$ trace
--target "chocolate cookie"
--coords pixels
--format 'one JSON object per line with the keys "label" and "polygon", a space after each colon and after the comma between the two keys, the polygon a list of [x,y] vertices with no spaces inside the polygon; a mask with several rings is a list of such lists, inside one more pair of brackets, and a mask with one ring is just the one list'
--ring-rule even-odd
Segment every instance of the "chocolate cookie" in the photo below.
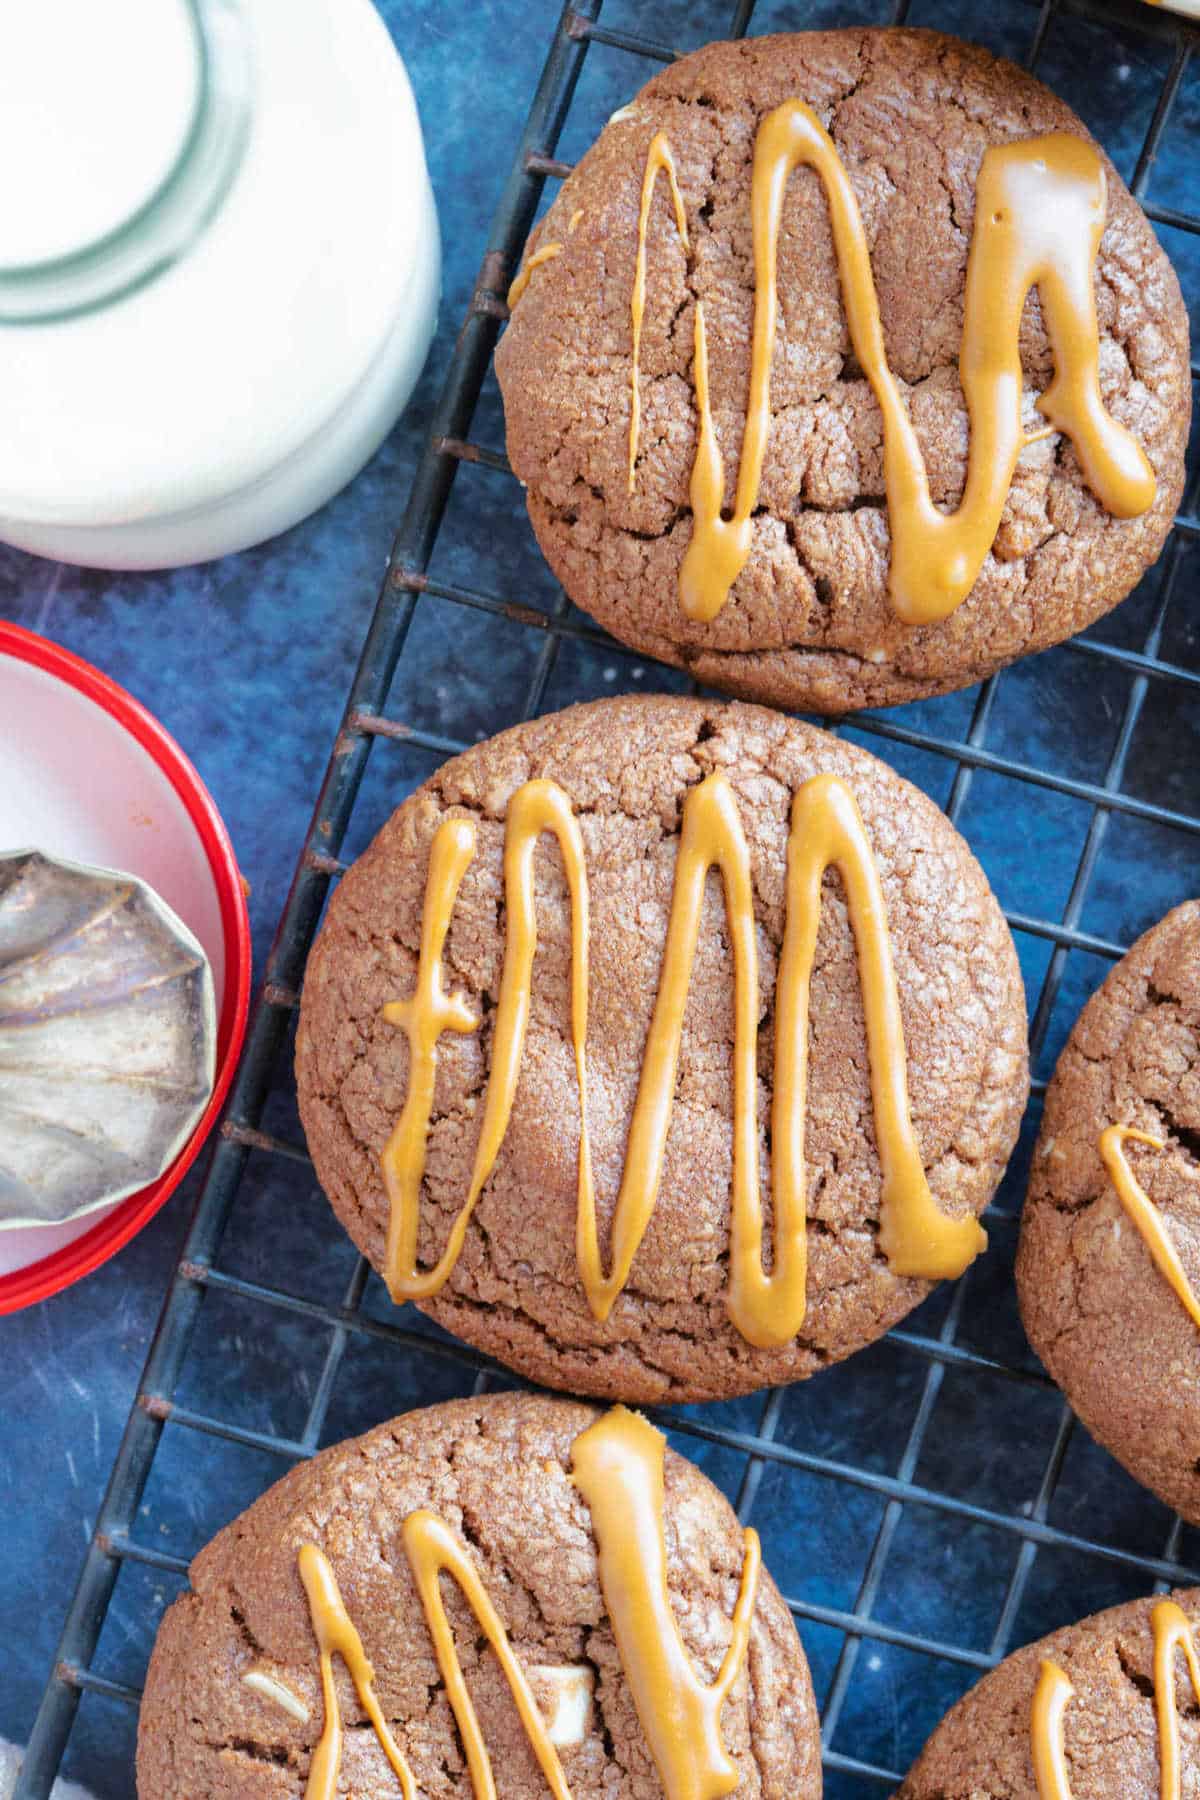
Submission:
{"label": "chocolate cookie", "polygon": [[[1200,1613],[1200,1590],[1192,1589],[1165,1598],[1141,1600],[1114,1607],[1019,1650],[990,1672],[948,1714],[934,1732],[896,1795],[896,1800],[1072,1800],[1132,1800],[1136,1796],[1181,1795],[1178,1774],[1173,1785],[1164,1779],[1171,1768],[1186,1770],[1189,1795],[1200,1754],[1200,1695],[1191,1696],[1184,1657]],[[1161,1693],[1168,1723],[1165,1739],[1155,1710]]]}
{"label": "chocolate cookie", "polygon": [[1049,1088],[1024,1213],[1016,1272],[1023,1320],[1030,1342],[1089,1430],[1135,1477],[1193,1522],[1200,1523],[1200,1089],[1200,901],[1178,907],[1136,943],[1085,1007],[1066,1045]]}
{"label": "chocolate cookie", "polygon": [[1180,498],[1191,400],[1187,321],[1177,281],[1148,221],[1074,113],[1035,79],[977,47],[925,31],[852,29],[713,44],[668,66],[605,126],[530,239],[496,364],[505,400],[508,448],[541,548],[571,597],[625,643],[750,699],[833,713],[957,688],[1076,632],[1124,598],[1159,552]]}
{"label": "chocolate cookie", "polygon": [[1027,1091],[1025,1011],[1013,943],[983,874],[939,809],[873,757],[812,727],[756,707],[668,698],[632,698],[587,704],[510,730],[451,761],[400,807],[336,890],[305,978],[296,1056],[301,1114],[318,1175],[339,1217],[399,1300],[411,1296],[448,1329],[543,1384],[622,1400],[713,1399],[804,1376],[875,1339],[927,1294],[931,1279],[960,1273],[985,1242],[976,1222],[1005,1169]]}
{"label": "chocolate cookie", "polygon": [[139,1800],[196,1800],[196,1796],[439,1797],[496,1792],[521,1800],[553,1794],[560,1800],[680,1800],[706,1793],[816,1800],[821,1790],[819,1731],[806,1661],[788,1610],[725,1499],[642,1418],[528,1395],[507,1394],[440,1405],[396,1419],[293,1470],[203,1549],[191,1566],[192,1587],[165,1615],[152,1656],[141,1713],[137,1766]]}

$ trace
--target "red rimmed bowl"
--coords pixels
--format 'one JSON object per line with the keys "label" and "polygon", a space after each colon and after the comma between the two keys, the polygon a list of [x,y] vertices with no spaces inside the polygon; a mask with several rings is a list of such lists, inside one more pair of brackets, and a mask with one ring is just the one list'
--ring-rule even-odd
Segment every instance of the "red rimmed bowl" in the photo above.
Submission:
{"label": "red rimmed bowl", "polygon": [[225,826],[197,772],[162,726],[131,695],[87,663],[38,635],[0,621],[0,847],[31,845],[74,861],[127,870],[154,887],[200,940],[211,964],[218,1009],[216,1081],[210,1101],[193,1133],[166,1172],[144,1190],[66,1225],[23,1228],[0,1233],[0,1314],[14,1311],[66,1288],[113,1255],[159,1210],[190,1168],[214,1123],[229,1087],[244,1036],[251,976],[250,931],[243,884]]}

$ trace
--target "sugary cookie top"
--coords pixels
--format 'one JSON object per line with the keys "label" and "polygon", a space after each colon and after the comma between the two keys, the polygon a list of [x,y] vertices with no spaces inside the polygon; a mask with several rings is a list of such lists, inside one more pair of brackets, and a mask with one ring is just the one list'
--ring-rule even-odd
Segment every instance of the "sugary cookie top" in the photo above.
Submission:
{"label": "sugary cookie top", "polygon": [[[149,1671],[139,1733],[138,1789],[141,1800],[256,1794],[396,1796],[406,1771],[421,1797],[484,1792],[469,1769],[472,1736],[505,1795],[647,1800],[684,1793],[690,1769],[733,1768],[740,1800],[768,1793],[819,1795],[819,1735],[807,1668],[791,1618],[723,1497],[643,1420],[526,1394],[447,1403],[399,1418],[294,1470],[216,1538],[192,1563],[192,1588],[166,1614]],[[629,1536],[639,1568],[656,1537],[662,1562],[640,1583],[635,1610],[621,1561]],[[621,1509],[650,1530],[620,1532]],[[671,1725],[690,1717],[691,1733],[676,1734],[672,1764]],[[674,1718],[655,1685],[675,1696]],[[454,1693],[457,1668],[470,1698]],[[629,1650],[641,1633],[642,1664]],[[659,1677],[646,1681],[647,1655]]]}
{"label": "sugary cookie top", "polygon": [[[624,641],[755,699],[838,710],[962,684],[1025,652],[1068,636],[1124,595],[1159,550],[1178,501],[1190,405],[1187,323],[1176,280],[1148,222],[1072,111],[1030,76],[980,49],[928,32],[852,30],[716,43],[668,67],[617,113],[568,180],[527,247],[529,281],[498,350],[511,461],[525,484],[538,540],[573,597]],[[941,558],[947,613],[896,610]],[[1081,310],[1053,317],[1037,283],[1056,258]],[[1089,330],[1097,403],[1066,403]],[[773,348],[764,362],[756,346],[767,288],[777,297]],[[1008,393],[1011,360],[1021,401],[1011,419],[996,396]],[[978,372],[967,418],[959,354]],[[898,492],[916,478],[928,486],[916,512]],[[756,417],[765,434],[759,466],[749,424]],[[1087,238],[1103,227],[1093,274]]]}
{"label": "sugary cookie top", "polygon": [[1200,901],[1177,907],[1138,941],[1094,995],[1075,1024],[1050,1085],[1024,1212],[1017,1275],[1023,1320],[1031,1342],[1090,1430],[1137,1478],[1194,1521],[1200,1521],[1200,1331],[1196,1296],[1200,1291]]}
{"label": "sugary cookie top", "polygon": [[[454,759],[399,809],[339,887],[306,974],[297,1058],[301,1110],[318,1174],[344,1224],[400,1297],[414,1295],[447,1327],[547,1384],[611,1398],[712,1397],[806,1374],[875,1338],[927,1291],[923,1279],[958,1272],[983,1241],[970,1217],[985,1207],[1010,1152],[1026,1090],[1024,1005],[1012,941],[980,868],[939,809],[873,757],[825,733],[758,708],[663,698],[593,703],[519,727]],[[945,1242],[938,1266],[911,1262],[902,1240],[915,1206]],[[780,1304],[758,1305],[761,1271],[774,1269]],[[746,1184],[757,1181],[764,1220],[756,1239]],[[800,1031],[808,1062],[778,1063]],[[882,1151],[899,1186],[886,1204]],[[586,1089],[586,1144],[580,1122],[581,1068]],[[789,1241],[807,1263],[780,1264]]]}

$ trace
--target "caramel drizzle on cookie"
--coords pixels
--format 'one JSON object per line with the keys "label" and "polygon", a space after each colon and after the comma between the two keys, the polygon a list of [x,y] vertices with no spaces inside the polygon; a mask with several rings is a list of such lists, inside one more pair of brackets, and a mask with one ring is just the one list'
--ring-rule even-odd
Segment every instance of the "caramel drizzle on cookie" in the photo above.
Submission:
{"label": "caramel drizzle on cookie", "polygon": [[[1154,503],[1155,473],[1134,437],[1105,410],[1099,387],[1099,338],[1092,278],[1106,217],[1106,172],[1099,149],[1081,137],[1059,132],[986,149],[980,169],[967,271],[959,371],[970,426],[966,485],[957,511],[944,513],[932,501],[920,442],[889,364],[866,236],[853,185],[830,136],[811,107],[792,99],[767,114],[756,135],[751,194],[755,295],[749,391],[733,509],[726,517],[724,466],[711,414],[704,307],[697,299],[694,311],[694,378],[700,434],[689,487],[694,526],[678,579],[682,611],[702,623],[716,618],[752,551],[753,526],[770,426],[770,382],[776,330],[778,241],[787,181],[798,166],[812,167],[825,190],[851,343],[883,414],[884,474],[891,541],[889,592],[893,612],[907,625],[945,620],[970,593],[995,538],[1018,460],[1028,444],[1057,430],[1071,439],[1090,487],[1111,515],[1137,517]],[[638,448],[640,331],[650,190],[659,167],[669,171],[680,236],[690,249],[669,146],[661,131],[650,143],[643,184],[632,312],[634,322],[629,462],[633,475]],[[1055,361],[1055,377],[1036,403],[1049,425],[1033,435],[1023,429],[1019,331],[1026,298],[1036,286]]]}
{"label": "caramel drizzle on cookie", "polygon": [[1157,1268],[1185,1308],[1195,1325],[1200,1329],[1200,1303],[1189,1281],[1178,1253],[1168,1234],[1163,1218],[1133,1173],[1124,1149],[1126,1141],[1137,1142],[1162,1152],[1167,1147],[1161,1138],[1132,1127],[1110,1125],[1102,1131],[1099,1141],[1100,1154],[1123,1208],[1142,1238]]}
{"label": "caramel drizzle on cookie", "polygon": [[633,495],[636,484],[636,468],[640,436],[640,395],[639,378],[641,338],[645,306],[647,226],[656,180],[660,171],[666,174],[678,232],[686,252],[690,249],[685,206],[679,186],[673,154],[665,133],[657,132],[650,144],[644,169],[640,203],[636,262],[631,298],[632,366],[631,403],[628,456],[628,493]]}
{"label": "caramel drizzle on cookie", "polygon": [[[721,1738],[721,1712],[746,1659],[761,1567],[758,1535],[750,1528],[743,1533],[743,1560],[729,1643],[714,1682],[701,1682],[679,1631],[669,1597],[664,1529],[664,1437],[638,1415],[617,1406],[582,1433],[572,1444],[573,1481],[591,1511],[602,1594],[627,1679],[667,1800],[718,1800],[738,1787],[739,1773]],[[466,1757],[475,1800],[495,1800],[495,1782],[485,1741],[461,1666],[439,1586],[444,1573],[454,1579],[501,1667],[525,1732],[554,1800],[571,1800],[562,1765],[506,1630],[459,1533],[428,1508],[406,1516],[400,1534]],[[299,1570],[319,1651],[324,1708],[324,1726],[310,1764],[305,1800],[335,1800],[344,1735],[331,1662],[341,1655],[382,1749],[399,1779],[404,1800],[418,1800],[415,1779],[384,1718],[374,1690],[374,1672],[342,1599],[330,1561],[317,1545],[308,1542],[299,1551]]]}
{"label": "caramel drizzle on cookie", "polygon": [[[1193,1692],[1200,1703],[1200,1668],[1190,1621],[1176,1602],[1166,1599],[1156,1602],[1150,1611],[1154,1650],[1154,1686],[1160,1762],[1160,1800],[1181,1800],[1181,1756],[1174,1659],[1182,1648]],[[1075,1691],[1063,1670],[1050,1660],[1042,1660],[1031,1712],[1031,1749],[1039,1800],[1072,1800],[1064,1741],[1065,1713]]]}
{"label": "caramel drizzle on cookie", "polygon": [[460,884],[475,851],[475,824],[459,816],[442,821],[431,848],[414,993],[384,1006],[382,1017],[406,1032],[410,1052],[409,1086],[402,1113],[381,1154],[381,1169],[390,1206],[385,1275],[393,1299],[429,1298],[444,1286],[458,1258],[476,1201],[490,1176],[507,1131],[519,1079],[537,937],[532,863],[540,836],[555,836],[566,873],[572,913],[572,1035],[580,1108],[576,1260],[592,1314],[604,1322],[624,1287],[656,1204],[671,1121],[685,1012],[708,874],[715,867],[722,877],[734,968],[734,1095],[729,1316],[745,1340],[762,1349],[786,1344],[804,1323],[807,1267],[805,1144],[810,987],[825,870],[834,865],[841,874],[856,945],[865,1016],[876,1139],[882,1172],[879,1242],[894,1274],[932,1279],[958,1276],[987,1243],[974,1217],[951,1217],[939,1210],[928,1185],[909,1109],[904,1037],[883,892],[871,846],[851,788],[828,773],[806,780],[793,797],[787,856],[786,923],[778,970],[771,1124],[774,1230],[772,1271],[764,1272],[756,1106],[759,984],[752,867],[732,784],[719,770],[689,790],[685,800],[660,981],[645,1047],[612,1226],[611,1270],[605,1274],[599,1246],[587,1111],[588,883],[582,834],[565,791],[550,779],[531,780],[516,790],[507,808],[504,854],[506,941],[483,1118],[468,1191],[438,1262],[424,1271],[416,1266],[420,1205],[440,1033],[477,1028],[464,995],[444,991],[441,959]]}
{"label": "caramel drizzle on cookie", "polygon": [[1040,1662],[1039,1677],[1034,1694],[1031,1717],[1031,1751],[1039,1800],[1072,1800],[1064,1744],[1064,1716],[1075,1691],[1065,1672],[1048,1658]]}
{"label": "caramel drizzle on cookie", "polygon": [[510,311],[514,309],[526,291],[535,270],[562,255],[563,245],[558,242],[552,242],[543,245],[528,258],[510,285],[507,295],[507,304]]}

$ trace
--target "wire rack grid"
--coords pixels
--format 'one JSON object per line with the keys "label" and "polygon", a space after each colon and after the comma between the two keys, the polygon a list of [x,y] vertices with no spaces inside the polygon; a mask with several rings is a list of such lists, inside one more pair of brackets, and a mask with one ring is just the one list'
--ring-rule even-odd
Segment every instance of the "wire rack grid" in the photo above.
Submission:
{"label": "wire rack grid", "polygon": [[[1024,1166],[1047,1070],[1081,1000],[1140,927],[1194,888],[1200,795],[1183,735],[1200,683],[1200,656],[1179,598],[1196,580],[1197,469],[1165,554],[1110,630],[1099,630],[948,701],[860,717],[843,727],[932,791],[977,846],[988,847],[1031,990],[1035,1094],[1023,1152],[990,1215],[994,1252],[876,1346],[813,1382],[727,1406],[663,1412],[661,1422],[756,1524],[805,1640],[821,1703],[827,1794],[873,1796],[894,1783],[944,1707],[1018,1642],[1112,1600],[1200,1578],[1200,1541],[1134,1486],[1085,1437],[1026,1349],[1011,1303],[1011,1258]],[[369,836],[402,791],[463,739],[421,720],[418,682],[393,681],[406,649],[467,638],[480,618],[493,634],[524,633],[523,689],[489,728],[624,681],[685,686],[677,673],[637,666],[553,591],[541,607],[474,583],[475,557],[451,493],[462,473],[516,490],[504,455],[471,432],[497,408],[486,388],[506,291],[545,185],[570,172],[557,153],[565,130],[588,142],[602,122],[579,85],[586,57],[618,56],[626,89],[675,52],[637,30],[599,24],[599,0],[578,0],[559,19],[506,183],[266,970],[241,1067],[120,1446],[16,1790],[16,1800],[43,1800],[62,1764],[81,1699],[131,1718],[157,1613],[186,1578],[188,1556],[166,1546],[169,1492],[188,1487],[189,1555],[207,1493],[215,1528],[283,1462],[306,1457],[357,1422],[345,1388],[372,1394],[364,1426],[398,1408],[373,1397],[437,1398],[512,1378],[385,1299],[364,1263],[352,1260],[323,1204],[303,1212],[316,1187],[302,1145],[275,1125],[291,1101],[286,1057],[307,950],[356,832]],[[1060,72],[1088,56],[1139,61],[1137,142],[1123,129],[1130,182],[1184,270],[1199,270],[1200,216],[1150,186],[1155,164],[1171,167],[1171,134],[1199,30],[1167,14],[1115,0],[998,0],[987,9],[1038,67],[1057,37]],[[266,1224],[312,1232],[313,1267],[348,1269],[341,1290],[283,1291],[260,1245]],[[294,1429],[279,1427],[286,1407],[237,1418],[233,1396],[286,1385],[291,1360],[301,1369]],[[1028,890],[1007,891],[999,877],[1023,842],[1016,806],[1043,836]],[[772,25],[862,23],[851,2],[811,0]],[[147,1626],[132,1647],[114,1630],[118,1581],[133,1581]],[[191,1374],[220,1309],[234,1309],[240,1329],[217,1328],[211,1402]],[[704,37],[749,30],[754,0],[744,0]],[[397,758],[373,785],[363,783],[374,746]],[[251,1459],[236,1478],[213,1449]],[[909,0],[899,1],[874,23],[904,22]],[[1075,712],[1040,730],[1067,695]],[[920,22],[962,28],[945,10]],[[451,553],[434,562],[444,524]],[[657,27],[668,9],[644,9]]]}

